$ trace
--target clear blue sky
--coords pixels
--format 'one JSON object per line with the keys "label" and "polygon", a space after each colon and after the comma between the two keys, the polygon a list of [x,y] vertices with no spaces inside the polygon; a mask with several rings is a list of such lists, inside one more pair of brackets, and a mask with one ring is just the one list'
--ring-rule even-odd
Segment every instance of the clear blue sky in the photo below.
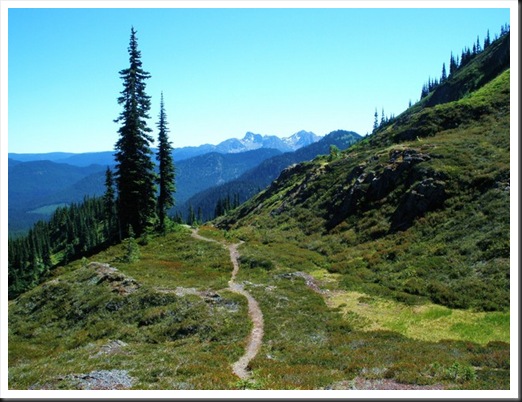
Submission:
{"label": "clear blue sky", "polygon": [[450,52],[459,55],[465,45],[471,47],[479,35],[481,44],[488,29],[492,38],[499,33],[501,24],[510,23],[510,9],[475,8],[395,9],[171,9],[24,9],[10,8],[8,16],[8,118],[8,152],[26,153],[58,151],[83,152],[112,150],[117,139],[118,124],[113,122],[122,109],[116,102],[123,85],[118,72],[128,66],[128,45],[131,26],[135,26],[144,69],[153,76],[147,82],[147,92],[152,98],[149,127],[153,128],[155,138],[160,95],[163,90],[171,140],[175,147],[219,142],[230,137],[242,137],[247,131],[282,136],[288,136],[302,129],[324,135],[336,129],[353,130],[364,136],[372,127],[374,110],[384,108],[385,114],[399,114],[407,107],[409,100],[417,101],[423,84],[430,76],[440,78],[443,61],[448,66]]}

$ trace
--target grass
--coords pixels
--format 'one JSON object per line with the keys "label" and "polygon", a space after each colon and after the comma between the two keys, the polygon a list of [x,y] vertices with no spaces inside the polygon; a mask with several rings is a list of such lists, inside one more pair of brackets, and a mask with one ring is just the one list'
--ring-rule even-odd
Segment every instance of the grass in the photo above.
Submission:
{"label": "grass", "polygon": [[[259,303],[265,317],[265,334],[261,353],[250,363],[254,373],[254,385],[267,389],[322,389],[340,381],[352,380],[359,375],[364,378],[387,379],[410,384],[427,385],[441,384],[445,387],[460,389],[488,389],[507,387],[509,375],[509,320],[509,314],[464,312],[435,305],[411,306],[358,293],[352,300],[366,300],[371,308],[366,316],[350,309],[347,299],[339,297],[348,293],[339,290],[340,274],[333,274],[317,266],[309,271],[333,297],[323,296],[310,289],[302,278],[287,274],[306,270],[298,253],[286,253],[283,248],[254,241],[243,244],[240,248],[242,255],[262,255],[273,263],[275,268],[267,270],[260,266],[246,269],[241,267],[237,281],[242,282]],[[440,331],[432,336],[433,327],[440,322]],[[473,330],[481,326],[484,331],[479,335]],[[388,306],[384,313],[379,312],[383,306]]]}
{"label": "grass", "polygon": [[[237,279],[256,298],[264,314],[265,330],[261,351],[250,364],[253,377],[243,382],[232,374],[230,365],[242,355],[250,326],[245,298],[218,287],[229,278],[231,268],[226,249],[218,244],[193,240],[186,230],[149,240],[147,245],[140,246],[141,260],[131,263],[113,262],[121,271],[137,280],[142,286],[130,295],[122,296],[112,292],[109,282],[97,283],[96,277],[83,260],[56,271],[53,279],[25,294],[10,305],[9,346],[9,388],[14,389],[42,388],[69,389],[75,385],[66,379],[68,374],[115,369],[126,370],[135,381],[132,389],[323,389],[340,382],[362,378],[428,386],[435,384],[457,389],[504,389],[509,387],[509,347],[500,334],[487,334],[496,324],[504,329],[510,320],[500,313],[484,313],[482,320],[453,320],[450,339],[420,339],[411,333],[418,322],[433,323],[457,316],[458,311],[430,305],[413,307],[366,295],[350,293],[353,300],[364,300],[373,309],[371,316],[386,307],[390,317],[400,311],[399,320],[380,320],[377,325],[358,311],[347,314],[349,298],[340,299],[340,274],[330,273],[320,266],[326,261],[320,252],[309,250],[303,254],[290,246],[289,253],[275,243],[247,242],[238,247],[241,255],[249,257],[242,263]],[[311,290],[302,278],[288,274],[296,271],[309,272],[344,305],[327,304],[323,296]],[[195,294],[179,296],[171,292],[182,286],[218,293],[221,301],[214,304]],[[114,247],[90,259],[101,261],[116,261],[123,252],[120,247]],[[116,339],[126,342],[125,346],[111,354],[99,354],[107,343]],[[231,235],[207,226],[200,233],[212,233],[216,240],[222,241]],[[492,342],[478,341],[476,331],[478,327]],[[154,264],[154,257],[169,264]],[[424,330],[434,332],[428,324]]]}
{"label": "grass", "polygon": [[[247,304],[245,299],[225,289],[232,269],[227,251],[221,245],[193,240],[187,231],[182,231],[151,239],[148,244],[140,247],[140,259],[132,263],[117,262],[124,252],[119,245],[91,257],[90,261],[109,262],[123,273],[135,279],[141,286],[130,295],[121,295],[111,290],[111,281],[100,282],[92,268],[88,268],[87,261],[79,261],[56,270],[51,280],[23,295],[9,305],[9,389],[47,388],[62,389],[73,386],[63,378],[68,374],[115,368],[126,370],[135,380],[134,389],[229,389],[237,381],[229,366],[243,354],[246,339],[251,326],[247,316]],[[96,355],[109,341],[118,339],[126,343],[117,353]],[[179,296],[175,294],[176,289],[189,287],[198,289],[215,296],[209,299],[193,294]]]}
{"label": "grass", "polygon": [[328,298],[329,305],[333,307],[339,307],[347,319],[356,329],[364,331],[385,330],[391,330],[413,339],[435,342],[446,339],[467,341],[484,345],[494,341],[510,342],[510,326],[509,313],[497,312],[476,312],[468,310],[451,309],[446,307],[429,303],[418,306],[411,306],[391,300],[367,295],[359,292],[337,291]]}

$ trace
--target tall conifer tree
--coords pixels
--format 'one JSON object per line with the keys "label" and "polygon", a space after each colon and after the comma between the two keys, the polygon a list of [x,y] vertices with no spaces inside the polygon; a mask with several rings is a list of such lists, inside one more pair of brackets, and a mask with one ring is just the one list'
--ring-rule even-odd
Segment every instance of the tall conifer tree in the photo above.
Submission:
{"label": "tall conifer tree", "polygon": [[129,68],[121,70],[119,73],[123,81],[124,88],[118,100],[119,105],[123,105],[123,110],[115,122],[122,122],[119,131],[120,137],[116,144],[116,183],[118,191],[118,210],[120,225],[125,238],[128,234],[130,226],[139,237],[153,222],[155,213],[155,175],[153,169],[154,165],[151,159],[152,152],[149,144],[154,140],[148,133],[152,131],[147,125],[146,121],[150,107],[150,97],[145,94],[145,80],[150,78],[150,74],[142,69],[141,53],[138,49],[136,31],[132,28],[128,50],[129,56]]}
{"label": "tall conifer tree", "polygon": [[175,185],[174,181],[175,177],[175,170],[172,155],[172,148],[168,138],[168,132],[166,116],[164,105],[163,92],[161,95],[161,100],[159,118],[157,125],[159,131],[158,140],[159,143],[158,148],[157,159],[159,163],[159,174],[158,178],[159,192],[157,207],[158,211],[160,230],[165,231],[165,220],[168,209],[174,205],[174,200],[173,193],[175,190]]}
{"label": "tall conifer tree", "polygon": [[104,207],[106,226],[106,234],[109,241],[113,240],[117,228],[116,221],[116,206],[115,202],[114,181],[113,175],[111,169],[107,167],[105,175],[105,186],[106,190],[103,197]]}
{"label": "tall conifer tree", "polygon": [[377,109],[375,109],[374,117],[373,132],[375,132],[379,126],[378,120],[378,116]]}
{"label": "tall conifer tree", "polygon": [[452,51],[450,57],[449,74],[451,75],[457,70],[458,66],[456,59],[454,57]]}
{"label": "tall conifer tree", "polygon": [[441,78],[440,82],[442,83],[442,82],[446,81],[447,77],[446,68],[445,63],[443,63],[442,70]]}

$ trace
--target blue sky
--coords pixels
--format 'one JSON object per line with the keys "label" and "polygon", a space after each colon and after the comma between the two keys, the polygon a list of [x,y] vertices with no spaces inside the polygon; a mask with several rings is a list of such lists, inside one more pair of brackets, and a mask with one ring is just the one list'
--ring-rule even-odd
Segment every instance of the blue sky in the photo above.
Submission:
{"label": "blue sky", "polygon": [[233,137],[241,138],[248,131],[285,137],[303,129],[323,135],[337,129],[353,130],[363,135],[372,130],[374,109],[397,115],[407,108],[409,100],[417,102],[423,84],[430,77],[440,77],[443,61],[448,65],[450,52],[459,55],[465,45],[471,47],[478,35],[482,43],[488,28],[492,38],[499,33],[501,24],[510,23],[509,8],[433,8],[429,9],[381,8],[366,9],[340,8],[233,9],[227,8],[200,9],[42,8],[9,8],[8,13],[8,151],[20,153],[61,151],[68,152],[87,152],[112,150],[117,139],[118,124],[112,122],[122,111],[116,100],[123,87],[118,72],[128,66],[128,45],[131,26],[135,26],[144,69],[153,76],[147,81],[147,93],[153,98],[149,124],[155,138],[160,95],[163,90],[171,140],[176,147],[218,142]]}

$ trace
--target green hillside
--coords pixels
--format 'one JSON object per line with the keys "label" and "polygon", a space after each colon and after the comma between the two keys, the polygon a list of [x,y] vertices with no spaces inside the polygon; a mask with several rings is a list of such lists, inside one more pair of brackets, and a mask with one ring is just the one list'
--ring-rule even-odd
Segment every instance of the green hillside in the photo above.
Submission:
{"label": "green hillside", "polygon": [[[46,281],[9,302],[8,385],[10,389],[242,390],[509,390],[511,385],[510,354],[510,214],[510,80],[509,57],[501,57],[509,43],[509,32],[470,60],[422,100],[343,152],[335,152],[285,169],[269,187],[239,207],[199,230],[175,224],[165,236],[153,232],[138,239],[131,238],[49,271]],[[449,91],[452,97],[434,101],[435,91]],[[245,373],[235,370],[242,363]]]}
{"label": "green hillside", "polygon": [[504,68],[493,80],[458,100],[429,107],[413,107],[368,138],[355,145],[335,159],[324,157],[288,169],[266,190],[218,222],[218,226],[235,231],[240,238],[261,243],[267,256],[281,244],[290,242],[301,249],[317,254],[321,262],[318,267],[340,274],[340,285],[342,289],[362,291],[412,304],[430,301],[454,308],[473,308],[484,311],[509,309],[509,92],[510,72]]}

